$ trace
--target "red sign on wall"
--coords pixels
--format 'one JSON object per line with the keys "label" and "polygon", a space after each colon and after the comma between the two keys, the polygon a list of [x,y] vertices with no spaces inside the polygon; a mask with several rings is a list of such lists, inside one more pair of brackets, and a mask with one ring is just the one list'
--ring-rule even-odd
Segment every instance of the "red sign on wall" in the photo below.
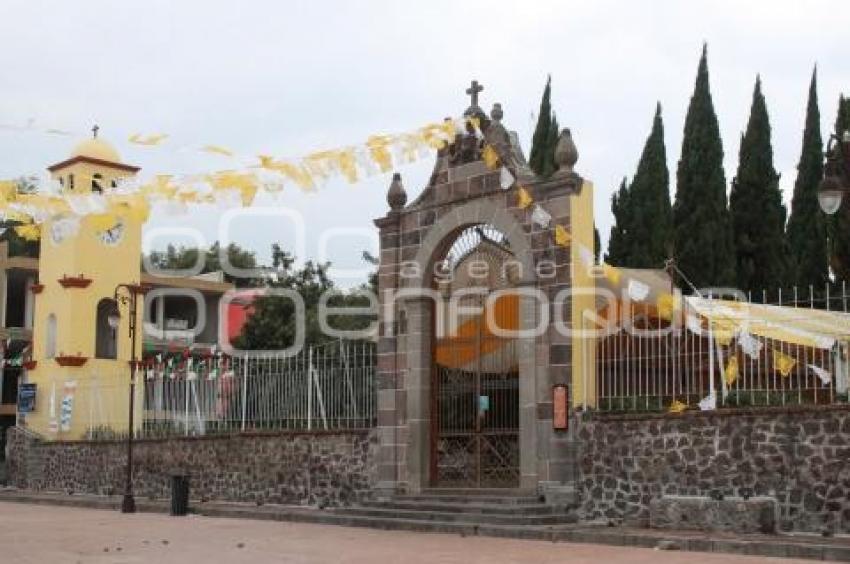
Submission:
{"label": "red sign on wall", "polygon": [[568,390],[566,385],[561,384],[553,386],[553,428],[556,430],[568,431],[568,407],[569,403]]}

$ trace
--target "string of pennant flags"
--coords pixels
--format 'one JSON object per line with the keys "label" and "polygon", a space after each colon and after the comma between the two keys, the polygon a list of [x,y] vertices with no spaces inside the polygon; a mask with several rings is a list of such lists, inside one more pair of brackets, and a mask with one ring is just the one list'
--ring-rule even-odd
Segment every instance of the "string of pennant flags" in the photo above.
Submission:
{"label": "string of pennant flags", "polygon": [[[352,184],[363,178],[392,171],[397,166],[414,162],[436,150],[452,144],[457,134],[465,131],[469,123],[480,134],[477,118],[464,117],[429,123],[410,131],[394,134],[371,135],[363,143],[327,150],[316,151],[295,159],[284,159],[262,154],[253,156],[239,155],[228,147],[212,144],[203,145],[198,150],[230,159],[234,167],[205,173],[183,174],[159,174],[145,180],[137,178],[118,180],[109,191],[77,194],[62,190],[57,181],[39,181],[38,177],[28,177],[26,182],[37,186],[22,192],[19,179],[0,180],[0,215],[8,222],[16,222],[15,232],[24,239],[34,241],[41,237],[41,225],[48,220],[53,221],[54,236],[73,236],[83,219],[99,229],[110,229],[124,216],[146,222],[152,204],[165,203],[167,213],[184,214],[189,204],[252,205],[258,192],[279,193],[289,183],[309,192],[333,177],[339,177]],[[157,147],[170,138],[167,134],[137,134],[130,135],[128,142],[141,146]],[[54,128],[15,127],[0,124],[0,129],[35,130],[52,134],[71,134]],[[81,178],[82,182],[100,180]]]}

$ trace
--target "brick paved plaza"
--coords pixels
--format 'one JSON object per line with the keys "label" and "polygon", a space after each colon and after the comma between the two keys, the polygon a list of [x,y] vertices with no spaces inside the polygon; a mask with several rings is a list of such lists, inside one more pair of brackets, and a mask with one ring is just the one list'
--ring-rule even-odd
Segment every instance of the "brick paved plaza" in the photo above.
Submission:
{"label": "brick paved plaza", "polygon": [[[512,562],[574,564],[593,563],[666,564],[699,562],[708,564],[725,562],[754,563],[773,559],[753,557],[574,544],[386,531],[319,525],[199,517],[175,518],[164,515],[142,513],[129,516],[110,511],[5,503],[0,502],[0,542],[4,547],[3,562],[19,564],[52,563],[89,564],[154,562],[161,564],[196,562],[207,564],[248,562],[252,564],[275,563],[362,563],[401,562],[405,564],[436,563],[492,564]],[[806,560],[776,559],[787,564]]]}

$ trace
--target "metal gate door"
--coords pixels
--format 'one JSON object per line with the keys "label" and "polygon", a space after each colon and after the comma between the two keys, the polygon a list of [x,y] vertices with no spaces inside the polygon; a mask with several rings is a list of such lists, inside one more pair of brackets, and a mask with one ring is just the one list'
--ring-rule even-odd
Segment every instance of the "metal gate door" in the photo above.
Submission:
{"label": "metal gate door", "polygon": [[[517,349],[515,339],[497,336],[487,322],[487,307],[492,309],[489,316],[502,329],[518,327],[518,298],[514,295],[503,295],[485,307],[487,295],[480,293],[464,297],[461,301],[467,311],[471,305],[477,305],[481,312],[460,319],[453,328],[435,339],[432,387],[432,483],[438,487],[495,488],[519,487],[519,409]],[[479,258],[486,252],[489,261],[499,265],[503,258],[491,248],[481,248],[489,240],[480,240],[473,251],[463,253],[466,259]],[[510,283],[506,276],[492,276],[478,289],[492,291]],[[453,290],[458,290],[458,285],[469,284],[468,280],[454,280]],[[507,249],[500,254],[507,256]]]}

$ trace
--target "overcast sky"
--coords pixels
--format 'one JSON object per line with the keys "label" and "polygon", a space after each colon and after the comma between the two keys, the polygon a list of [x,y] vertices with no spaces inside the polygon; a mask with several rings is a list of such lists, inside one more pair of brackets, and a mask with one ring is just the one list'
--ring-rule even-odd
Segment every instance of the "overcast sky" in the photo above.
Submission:
{"label": "overcast sky", "polygon": [[[98,122],[102,136],[115,144],[125,161],[143,167],[143,175],[227,168],[221,157],[174,150],[179,145],[216,143],[248,155],[260,153],[289,157],[363,141],[371,134],[404,131],[463,111],[469,103],[463,91],[473,77],[485,85],[480,104],[488,111],[494,101],[503,103],[506,126],[518,131],[526,153],[546,74],[552,73],[554,107],[562,126],[570,127],[579,151],[578,172],[595,182],[596,220],[605,241],[612,221],[608,199],[622,177],[633,175],[658,100],[662,104],[673,193],[683,125],[703,40],[708,42],[711,85],[723,137],[728,182],[735,173],[740,134],[745,126],[756,72],[761,74],[773,130],[774,161],[788,202],[796,173],[808,85],[814,63],[818,66],[823,131],[831,130],[840,90],[850,93],[850,7],[846,2],[753,1],[737,2],[398,1],[174,2],[50,2],[4,0],[0,9],[0,85],[0,123],[27,123],[84,132]],[[318,258],[321,235],[333,226],[364,231],[330,238],[325,256],[344,269],[360,265],[360,251],[372,247],[372,220],[386,213],[387,175],[353,185],[334,180],[315,193],[303,194],[293,187],[275,201],[264,198],[259,203],[296,210],[305,219],[305,258]],[[67,156],[75,138],[0,130],[0,177],[37,172]],[[235,221],[235,239],[265,256],[272,241],[290,245],[295,230],[279,217]],[[221,210],[207,205],[178,218],[158,213],[148,226],[197,226],[209,241],[215,240]],[[431,159],[399,169],[411,199],[420,192],[433,164]],[[148,150],[125,141],[134,132],[170,134],[171,145]]]}

